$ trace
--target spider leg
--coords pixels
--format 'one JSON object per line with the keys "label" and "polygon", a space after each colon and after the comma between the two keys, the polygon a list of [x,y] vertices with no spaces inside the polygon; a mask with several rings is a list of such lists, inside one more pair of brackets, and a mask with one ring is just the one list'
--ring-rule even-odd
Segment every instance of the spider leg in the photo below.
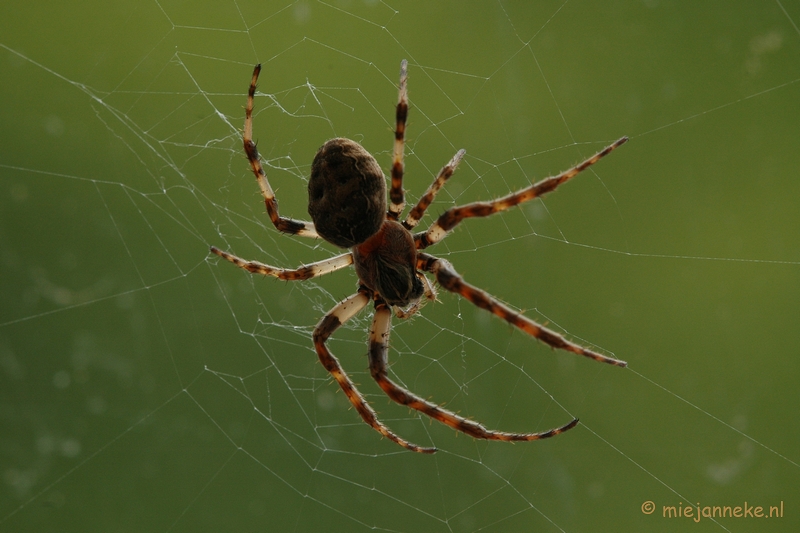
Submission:
{"label": "spider leg", "polygon": [[276,199],[262,166],[256,144],[253,140],[252,114],[254,105],[254,97],[261,65],[257,64],[254,69],[252,78],[248,93],[247,103],[245,111],[245,121],[243,135],[243,144],[246,155],[261,190],[269,217],[276,228],[280,231],[285,233],[307,237],[319,238],[312,222],[296,220],[280,216]]}
{"label": "spider leg", "polygon": [[389,194],[390,204],[387,215],[390,220],[397,220],[405,205],[403,186],[404,162],[404,137],[408,110],[407,87],[407,60],[401,60],[398,102],[396,109],[396,125],[391,174],[391,186]]}
{"label": "spider leg", "polygon": [[391,430],[378,420],[376,413],[368,404],[344,371],[336,357],[330,352],[326,345],[327,339],[344,323],[364,308],[370,302],[372,292],[362,287],[358,292],[342,301],[323,317],[313,332],[313,339],[316,351],[323,366],[333,376],[363,420],[381,434],[403,447],[419,453],[434,453],[436,449],[419,446],[404,440],[395,434]]}
{"label": "spider leg", "polygon": [[627,366],[627,362],[603,355],[568,341],[561,335],[541,325],[513,310],[486,292],[465,282],[448,261],[423,253],[419,253],[417,263],[417,269],[430,272],[435,275],[438,282],[445,289],[460,295],[475,305],[492,313],[553,348],[561,349],[593,359],[597,361],[623,367]]}
{"label": "spider leg", "polygon": [[476,438],[491,440],[510,441],[531,441],[555,436],[574,427],[578,422],[577,418],[561,427],[538,433],[512,433],[490,430],[475,421],[464,418],[431,402],[425,400],[393,382],[387,377],[388,341],[391,325],[391,313],[387,304],[379,300],[376,304],[374,317],[370,335],[369,358],[371,375],[388,396],[395,402],[417,410],[446,425]]}
{"label": "spider leg", "polygon": [[403,224],[409,230],[416,226],[437,194],[444,184],[453,174],[461,160],[465,154],[465,150],[461,149],[455,155],[448,164],[442,168],[434,181],[429,187],[414,208],[410,211]]}
{"label": "spider leg", "polygon": [[257,261],[248,261],[212,246],[210,250],[215,254],[243,269],[255,274],[260,274],[288,281],[301,281],[327,274],[348,266],[353,263],[353,258],[351,253],[349,252],[327,259],[302,266],[296,269],[285,269],[266,265]]}
{"label": "spider leg", "polygon": [[429,228],[426,232],[415,235],[415,241],[418,249],[423,249],[444,239],[448,233],[464,219],[472,217],[485,217],[517,205],[534,199],[552,191],[590,166],[594,164],[627,141],[628,137],[623,137],[586,160],[572,168],[555,176],[551,176],[518,191],[494,200],[486,202],[476,202],[461,206],[451,208],[441,215]]}

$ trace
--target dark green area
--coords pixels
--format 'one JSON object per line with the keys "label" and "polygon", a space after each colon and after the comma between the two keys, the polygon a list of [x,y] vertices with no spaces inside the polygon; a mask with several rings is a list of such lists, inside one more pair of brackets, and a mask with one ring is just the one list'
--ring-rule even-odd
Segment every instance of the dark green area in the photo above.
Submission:
{"label": "dark green area", "polygon": [[[0,7],[0,531],[683,531],[793,531],[800,525],[798,297],[800,290],[800,105],[800,8],[788,2],[739,2],[734,6],[684,2],[486,2],[475,8],[459,2],[223,2],[204,6],[171,1],[13,4]],[[253,63],[263,63],[254,132],[283,214],[306,219],[306,179],[315,150],[329,137],[344,136],[361,142],[389,172],[398,68],[401,58],[409,59],[410,108],[405,185],[412,203],[459,147],[468,155],[422,223],[455,204],[489,199],[571,166],[624,134],[631,142],[549,197],[487,220],[469,220],[430,252],[447,257],[468,280],[571,338],[630,362],[626,371],[553,351],[452,295],[444,294],[410,322],[395,321],[390,355],[394,377],[412,390],[496,429],[539,432],[580,417],[580,427],[548,441],[512,445],[476,441],[389,404],[366,371],[367,312],[337,333],[330,346],[385,422],[404,438],[441,449],[433,458],[405,452],[364,425],[317,360],[309,337],[320,316],[356,288],[352,270],[294,285],[252,276],[208,253],[209,244],[270,264],[291,267],[339,253],[327,244],[276,234],[240,148],[243,108]],[[662,506],[778,505],[783,501],[784,518],[666,519]],[[657,504],[653,515],[641,512],[645,501]]]}

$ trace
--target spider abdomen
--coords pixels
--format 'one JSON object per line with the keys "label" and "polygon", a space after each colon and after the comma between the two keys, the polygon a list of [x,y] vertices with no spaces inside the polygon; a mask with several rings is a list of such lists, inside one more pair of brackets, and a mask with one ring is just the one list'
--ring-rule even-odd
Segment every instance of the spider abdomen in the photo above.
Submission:
{"label": "spider abdomen", "polygon": [[375,158],[357,142],[344,138],[336,138],[328,141],[318,150],[313,162],[308,186],[309,198],[308,210],[318,234],[327,241],[343,248],[349,248],[362,243],[379,231],[387,212],[385,177]]}
{"label": "spider abdomen", "polygon": [[386,220],[378,232],[366,241],[352,249],[355,269],[361,281],[366,287],[375,292],[390,305],[403,307],[420,298],[424,292],[424,288],[416,273],[416,248],[411,233],[396,221]]}

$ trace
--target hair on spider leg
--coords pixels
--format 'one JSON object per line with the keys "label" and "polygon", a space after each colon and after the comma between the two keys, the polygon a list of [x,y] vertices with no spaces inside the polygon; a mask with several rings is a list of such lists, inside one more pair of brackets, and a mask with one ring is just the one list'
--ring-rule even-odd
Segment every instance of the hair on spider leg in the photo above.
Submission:
{"label": "hair on spider leg", "polygon": [[387,194],[387,179],[375,158],[357,142],[344,138],[330,139],[321,146],[313,159],[308,187],[310,221],[291,219],[280,215],[275,194],[269,183],[253,138],[253,111],[256,88],[261,66],[255,65],[248,90],[242,139],[244,151],[261,192],[270,220],[278,231],[303,237],[320,238],[347,252],[290,270],[243,259],[212,246],[211,252],[247,271],[289,281],[306,281],[353,265],[360,286],[356,293],[342,300],[320,319],[311,336],[319,361],[335,380],[363,421],[385,437],[410,451],[433,454],[437,448],[419,446],[400,437],[383,424],[327,346],[327,342],[336,330],[373,302],[374,310],[368,339],[370,375],[390,399],[475,438],[513,442],[538,440],[555,436],[577,426],[577,418],[562,426],[536,433],[514,433],[492,430],[417,395],[388,378],[388,352],[392,315],[406,319],[418,313],[426,301],[437,301],[436,290],[427,273],[444,289],[489,312],[552,348],[564,350],[615,366],[626,366],[625,362],[596,352],[576,344],[506,305],[488,293],[466,282],[449,261],[422,251],[440,242],[465,219],[490,216],[551,192],[629,140],[623,137],[572,168],[490,201],[472,203],[447,209],[423,232],[411,233],[464,157],[466,150],[460,149],[443,168],[403,221],[399,221],[405,206],[405,194],[403,189],[405,132],[408,113],[408,63],[405,59],[401,63],[389,189]]}

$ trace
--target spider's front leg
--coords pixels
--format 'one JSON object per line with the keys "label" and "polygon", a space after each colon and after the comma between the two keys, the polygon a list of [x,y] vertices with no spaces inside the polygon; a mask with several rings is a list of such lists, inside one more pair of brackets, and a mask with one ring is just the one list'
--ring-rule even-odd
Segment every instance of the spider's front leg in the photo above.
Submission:
{"label": "spider's front leg", "polygon": [[478,423],[460,416],[436,404],[429,402],[414,394],[392,381],[387,374],[388,352],[388,342],[391,326],[391,311],[385,302],[378,300],[375,306],[375,313],[370,334],[369,359],[371,375],[388,396],[395,402],[421,412],[442,423],[475,438],[491,440],[510,441],[532,441],[551,437],[573,428],[578,422],[577,418],[561,427],[538,433],[512,433],[490,430]]}
{"label": "spider's front leg", "polygon": [[276,199],[262,166],[256,144],[253,140],[253,123],[252,116],[257,82],[262,65],[258,64],[254,69],[250,86],[249,86],[247,102],[245,113],[246,114],[243,135],[243,147],[250,165],[259,185],[269,217],[276,228],[280,231],[285,233],[307,237],[318,238],[318,235],[312,222],[296,220],[280,216]]}
{"label": "spider's front leg", "polygon": [[379,421],[375,412],[368,404],[344,371],[337,359],[326,346],[327,339],[344,323],[364,308],[370,302],[372,292],[362,286],[357,293],[342,301],[336,306],[319,322],[313,333],[313,339],[316,351],[323,366],[334,378],[364,421],[384,436],[403,447],[416,452],[429,454],[436,452],[435,448],[422,447],[404,440]]}
{"label": "spider's front leg", "polygon": [[433,273],[439,284],[448,291],[458,294],[477,306],[492,313],[537,339],[554,348],[560,349],[584,356],[605,363],[623,367],[627,366],[626,362],[600,354],[571,342],[559,334],[539,324],[507,306],[484,291],[465,282],[448,261],[425,253],[419,253],[417,261],[417,269]]}

